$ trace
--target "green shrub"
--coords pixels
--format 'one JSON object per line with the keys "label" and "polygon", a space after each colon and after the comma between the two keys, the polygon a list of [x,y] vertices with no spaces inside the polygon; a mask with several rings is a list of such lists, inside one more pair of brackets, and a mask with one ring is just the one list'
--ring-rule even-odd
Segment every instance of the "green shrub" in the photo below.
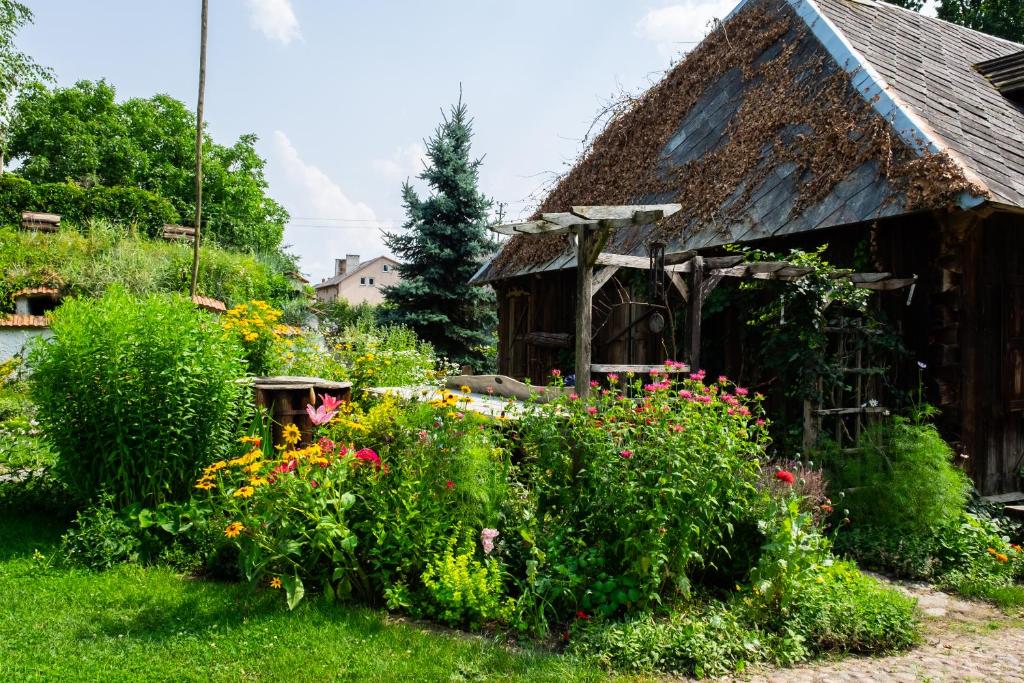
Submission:
{"label": "green shrub", "polygon": [[790,630],[801,635],[809,647],[818,652],[880,653],[905,649],[920,640],[914,609],[916,601],[895,590],[883,586],[873,579],[862,574],[853,564],[839,561],[824,569],[811,581],[805,582],[792,602],[792,609],[787,624]]}
{"label": "green shrub", "polygon": [[699,678],[721,676],[740,671],[757,662],[770,661],[790,663],[806,659],[809,654],[798,638],[782,638],[759,630],[746,624],[743,610],[716,601],[673,612],[662,618],[646,615],[619,622],[588,621],[589,617],[584,612],[577,621],[576,636],[572,641],[571,651],[581,656],[594,658],[605,667],[621,671],[643,672],[653,670],[685,675],[693,675]]}
{"label": "green shrub", "polygon": [[517,422],[526,481],[536,501],[522,522],[528,546],[522,552],[534,553],[539,566],[529,588],[552,617],[563,619],[581,609],[604,616],[638,610],[675,596],[689,596],[695,582],[721,555],[748,554],[749,549],[736,546],[735,530],[752,520],[765,495],[757,486],[759,467],[767,441],[763,420],[756,415],[760,400],[724,380],[706,385],[700,372],[677,384],[653,374],[645,384],[637,379],[631,389],[640,398],[630,401],[614,378],[611,390],[593,391],[590,401],[579,401],[575,394],[538,406]]}
{"label": "green shrub", "polygon": [[39,418],[58,455],[56,472],[80,501],[93,500],[102,490],[110,493],[118,507],[137,502],[148,505],[187,497],[199,468],[227,451],[244,405],[247,388],[236,381],[245,374],[239,347],[223,335],[214,318],[197,310],[186,298],[168,295],[154,295],[138,299],[115,287],[98,300],[71,298],[52,315],[53,340],[35,346],[31,355],[33,395],[40,408]]}
{"label": "green shrub", "polygon": [[954,454],[933,425],[914,423],[904,418],[894,417],[891,422],[880,422],[868,428],[862,436],[862,453],[854,457],[846,456],[834,459],[831,465],[831,480],[835,488],[846,492],[845,505],[854,524],[880,527],[912,533],[922,533],[955,521],[965,506],[971,488],[968,477],[953,464]]}
{"label": "green shrub", "polygon": [[501,565],[495,557],[481,561],[474,558],[476,552],[475,543],[462,550],[456,550],[456,542],[453,537],[446,549],[439,555],[433,558],[421,576],[427,598],[422,612],[452,626],[466,626],[478,628],[487,621],[507,622],[511,616],[514,604],[510,599],[505,600]]}
{"label": "green shrub", "polygon": [[96,186],[85,188],[72,183],[45,183],[35,184],[11,174],[3,174],[0,179],[0,224],[19,225],[21,211],[40,211],[60,214],[64,222],[83,223],[93,219],[103,219],[137,227],[139,232],[152,236],[157,235],[161,226],[167,223],[178,223],[181,219],[172,204],[164,198],[140,188]]}
{"label": "green shrub", "polygon": [[[360,321],[343,329],[340,335],[329,338],[329,345],[336,358],[347,370],[347,379],[357,388],[380,386],[402,386],[428,384],[433,381],[438,361],[430,344],[420,341],[411,329],[397,325],[378,326],[365,321]],[[441,368],[441,374],[451,374],[452,368]]]}
{"label": "green shrub", "polygon": [[100,496],[97,503],[77,513],[71,529],[63,535],[60,548],[60,555],[64,563],[82,566],[98,570],[108,569],[120,563],[138,561],[141,548],[141,542],[135,529],[113,508],[114,500],[110,495]]}

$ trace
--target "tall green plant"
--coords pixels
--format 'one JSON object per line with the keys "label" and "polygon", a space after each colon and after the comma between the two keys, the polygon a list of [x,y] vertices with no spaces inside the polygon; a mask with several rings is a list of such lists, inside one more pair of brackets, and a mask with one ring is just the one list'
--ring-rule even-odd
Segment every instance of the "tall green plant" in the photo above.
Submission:
{"label": "tall green plant", "polygon": [[79,500],[88,501],[106,490],[119,506],[135,503],[149,505],[187,497],[199,468],[227,451],[245,402],[246,387],[236,381],[246,374],[238,345],[224,336],[216,322],[182,296],[156,295],[136,299],[118,286],[97,300],[71,298],[53,314],[53,340],[35,346],[31,354],[33,396],[40,408],[39,417],[58,454],[56,472]]}

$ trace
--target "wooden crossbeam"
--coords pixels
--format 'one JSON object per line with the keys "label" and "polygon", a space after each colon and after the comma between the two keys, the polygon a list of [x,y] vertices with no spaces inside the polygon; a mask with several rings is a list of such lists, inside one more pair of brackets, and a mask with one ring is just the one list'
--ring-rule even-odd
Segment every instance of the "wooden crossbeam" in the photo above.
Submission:
{"label": "wooden crossbeam", "polygon": [[591,371],[597,373],[626,373],[631,372],[635,374],[648,374],[652,371],[656,371],[667,374],[684,374],[690,372],[690,367],[687,365],[678,365],[671,367],[667,367],[663,364],[653,365],[639,364],[635,365],[625,364],[592,364],[590,367]]}

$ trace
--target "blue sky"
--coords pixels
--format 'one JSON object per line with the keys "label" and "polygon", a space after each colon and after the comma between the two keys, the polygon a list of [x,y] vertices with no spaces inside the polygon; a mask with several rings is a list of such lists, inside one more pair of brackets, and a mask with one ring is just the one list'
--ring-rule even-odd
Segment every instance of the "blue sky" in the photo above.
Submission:
{"label": "blue sky", "polygon": [[[293,214],[284,239],[302,259],[303,270],[317,280],[330,274],[333,258],[356,252],[367,258],[384,253],[379,227],[396,227],[403,219],[399,193],[402,180],[419,172],[423,141],[440,121],[440,110],[457,100],[460,82],[475,123],[474,152],[485,157],[481,175],[482,191],[506,204],[511,218],[528,213],[536,201],[529,196],[576,157],[580,141],[603,102],[620,89],[634,92],[654,82],[670,63],[705,34],[710,19],[727,15],[735,0],[634,1],[590,0],[504,1],[211,0],[206,115],[210,131],[219,142],[228,143],[245,131],[260,136],[259,150],[267,159],[271,194]],[[106,78],[124,98],[167,92],[194,107],[197,77],[199,0],[28,0],[36,21],[18,37],[19,46],[54,71],[61,86],[83,79]]]}

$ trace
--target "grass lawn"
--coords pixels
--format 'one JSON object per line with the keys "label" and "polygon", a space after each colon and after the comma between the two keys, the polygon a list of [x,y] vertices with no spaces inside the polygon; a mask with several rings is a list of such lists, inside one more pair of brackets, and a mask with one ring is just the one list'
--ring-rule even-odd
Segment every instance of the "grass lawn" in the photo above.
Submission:
{"label": "grass lawn", "polygon": [[407,680],[442,681],[486,680],[559,681],[602,680],[603,673],[568,657],[509,649],[486,639],[433,631],[413,625],[390,623],[382,612],[331,605],[322,600],[307,600],[291,613],[287,612],[279,595],[248,596],[247,586],[190,580],[165,569],[126,566],[104,573],[48,568],[32,559],[36,550],[47,556],[54,552],[63,527],[38,518],[0,519],[0,643],[0,681],[314,681],[337,680],[384,681]]}

